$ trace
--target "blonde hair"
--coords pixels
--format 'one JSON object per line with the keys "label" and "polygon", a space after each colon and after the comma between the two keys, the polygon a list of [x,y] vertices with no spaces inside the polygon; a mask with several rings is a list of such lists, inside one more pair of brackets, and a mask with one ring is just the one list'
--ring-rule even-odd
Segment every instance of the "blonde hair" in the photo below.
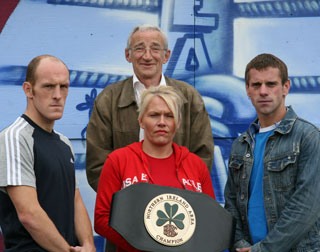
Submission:
{"label": "blonde hair", "polygon": [[158,97],[164,100],[172,113],[173,113],[176,128],[178,126],[182,116],[181,114],[182,104],[183,106],[183,101],[181,97],[172,86],[162,86],[158,85],[160,86],[152,86],[145,90],[142,94],[140,103],[138,105],[138,110],[139,114],[138,118],[139,122],[142,118],[150,102],[154,97]]}

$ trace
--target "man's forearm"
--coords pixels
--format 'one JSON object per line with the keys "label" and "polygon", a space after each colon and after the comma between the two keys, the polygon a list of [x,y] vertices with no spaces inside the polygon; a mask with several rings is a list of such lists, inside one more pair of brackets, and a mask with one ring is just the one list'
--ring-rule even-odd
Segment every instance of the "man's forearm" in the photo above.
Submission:
{"label": "man's forearm", "polygon": [[78,240],[81,246],[88,248],[88,251],[95,251],[92,228],[90,220],[86,209],[80,194],[80,193],[78,188],[75,193],[75,229]]}
{"label": "man's forearm", "polygon": [[39,212],[36,216],[28,221],[23,223],[23,224],[26,229],[30,234],[35,241],[42,247],[48,251],[58,251],[56,252],[68,251],[70,250],[70,246],[57,230],[55,226],[49,218],[45,213],[41,213]]}
{"label": "man's forearm", "polygon": [[41,207],[37,199],[36,191],[33,187],[25,186],[17,186],[13,187],[7,187],[7,191],[12,201],[15,206],[19,219],[22,224],[30,234],[35,241],[42,247],[48,251],[54,251],[61,252],[70,250],[70,245],[66,241],[61,235],[55,226],[46,213]]}

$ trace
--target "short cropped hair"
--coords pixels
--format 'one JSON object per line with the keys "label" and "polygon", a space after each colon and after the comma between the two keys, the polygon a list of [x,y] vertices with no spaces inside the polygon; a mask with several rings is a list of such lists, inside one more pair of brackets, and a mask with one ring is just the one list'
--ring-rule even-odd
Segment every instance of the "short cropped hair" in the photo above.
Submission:
{"label": "short cropped hair", "polygon": [[128,38],[127,43],[127,49],[130,49],[132,38],[132,37],[136,32],[141,31],[156,31],[160,33],[163,39],[164,43],[164,50],[167,50],[168,48],[168,39],[166,34],[157,26],[149,24],[144,24],[137,26],[133,29]]}
{"label": "short cropped hair", "polygon": [[26,73],[26,77],[25,81],[31,83],[31,85],[34,85],[36,81],[36,71],[42,59],[49,58],[53,60],[58,61],[65,65],[67,69],[69,69],[68,68],[64,62],[58,58],[54,56],[46,54],[45,55],[41,55],[36,57],[31,60],[27,67]]}
{"label": "short cropped hair", "polygon": [[181,112],[183,101],[181,97],[172,86],[162,86],[158,85],[160,86],[152,86],[147,89],[142,93],[140,102],[138,105],[138,110],[139,114],[138,119],[140,121],[145,113],[148,106],[151,101],[153,97],[158,97],[164,100],[173,114],[175,122],[175,126],[177,127],[182,117]]}
{"label": "short cropped hair", "polygon": [[259,55],[254,58],[247,64],[245,72],[245,79],[246,85],[249,85],[249,81],[250,75],[249,77],[249,72],[251,69],[255,69],[259,71],[265,69],[269,67],[278,68],[280,73],[280,76],[282,83],[283,86],[288,79],[288,72],[286,64],[280,59],[272,54],[268,54],[264,53]]}

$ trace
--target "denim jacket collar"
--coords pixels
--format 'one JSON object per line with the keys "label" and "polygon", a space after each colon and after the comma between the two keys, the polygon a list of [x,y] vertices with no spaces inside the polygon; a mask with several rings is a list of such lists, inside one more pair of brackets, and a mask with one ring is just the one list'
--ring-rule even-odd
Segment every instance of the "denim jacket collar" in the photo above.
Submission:
{"label": "denim jacket collar", "polygon": [[[287,111],[284,117],[281,121],[280,123],[274,131],[277,132],[281,134],[288,134],[291,130],[297,118],[297,116],[296,114],[293,110],[291,106],[287,106]],[[254,139],[254,136],[259,129],[259,127],[258,118],[256,118],[254,122],[251,123],[247,132],[246,132],[240,137],[239,141],[243,142],[244,141],[251,141],[248,139]]]}
{"label": "denim jacket collar", "polygon": [[287,108],[287,112],[286,114],[279,125],[275,130],[281,134],[288,134],[291,130],[297,118],[297,116],[295,112],[293,110],[291,106],[288,106]]}

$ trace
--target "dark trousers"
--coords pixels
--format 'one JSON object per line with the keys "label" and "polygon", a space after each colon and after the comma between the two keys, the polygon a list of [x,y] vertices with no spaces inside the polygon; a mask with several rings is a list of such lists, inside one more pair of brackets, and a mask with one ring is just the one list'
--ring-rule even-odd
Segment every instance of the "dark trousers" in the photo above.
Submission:
{"label": "dark trousers", "polygon": [[112,241],[107,241],[106,248],[106,250],[104,251],[109,252],[116,252],[116,245],[111,242]]}

